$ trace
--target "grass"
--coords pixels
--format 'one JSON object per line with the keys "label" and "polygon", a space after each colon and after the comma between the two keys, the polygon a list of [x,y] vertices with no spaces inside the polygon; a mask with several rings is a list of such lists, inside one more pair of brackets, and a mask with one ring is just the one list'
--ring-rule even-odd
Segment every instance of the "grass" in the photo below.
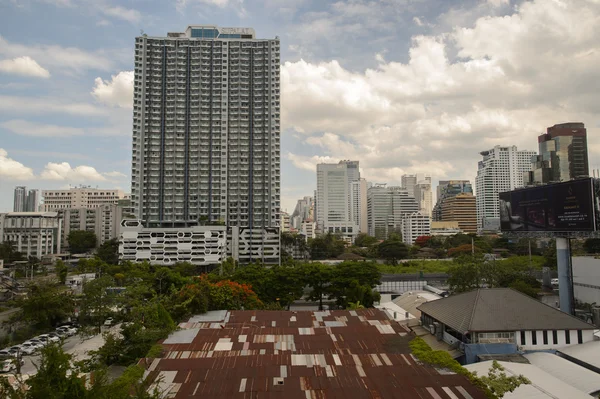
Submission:
{"label": "grass", "polygon": [[424,273],[446,273],[450,267],[454,265],[454,262],[441,260],[412,260],[395,266],[386,264],[377,266],[380,272],[386,274],[415,274],[421,271]]}

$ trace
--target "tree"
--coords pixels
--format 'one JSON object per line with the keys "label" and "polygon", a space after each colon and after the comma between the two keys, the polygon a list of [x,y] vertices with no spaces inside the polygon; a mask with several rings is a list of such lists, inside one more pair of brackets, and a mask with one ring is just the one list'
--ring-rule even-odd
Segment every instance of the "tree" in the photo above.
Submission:
{"label": "tree", "polygon": [[96,247],[97,243],[97,239],[95,233],[91,231],[75,230],[70,232],[67,239],[69,247],[71,253],[85,253],[91,250]]}
{"label": "tree", "polygon": [[469,256],[463,256],[453,261],[454,265],[448,270],[449,277],[447,282],[451,291],[455,293],[465,292],[482,287],[484,278],[483,273],[483,258],[479,256],[475,257]]}
{"label": "tree", "polygon": [[470,244],[464,244],[457,247],[451,248],[447,251],[448,256],[453,257],[457,257],[465,255],[472,254],[473,252],[477,253],[481,253],[482,252],[480,248],[476,247],[474,247]]}
{"label": "tree", "polygon": [[478,378],[490,389],[490,391],[499,398],[502,398],[507,392],[512,392],[522,384],[532,384],[527,378],[522,375],[514,376],[507,376],[504,367],[499,364],[496,360],[494,360],[488,374]]}
{"label": "tree", "polygon": [[311,288],[311,291],[308,296],[308,300],[319,302],[319,310],[323,310],[323,297],[328,294],[328,290],[330,285],[333,274],[333,267],[319,263],[308,263],[301,266],[305,284]]}
{"label": "tree", "polygon": [[583,245],[584,250],[589,254],[596,254],[600,253],[600,238],[590,238],[586,239]]}
{"label": "tree", "polygon": [[83,285],[82,296],[80,303],[80,318],[94,321],[100,330],[100,328],[105,319],[113,313],[112,308],[116,305],[115,295],[107,291],[107,288],[114,285],[114,281],[112,277],[107,275],[87,282]]}
{"label": "tree", "polygon": [[72,297],[65,291],[65,286],[58,286],[54,283],[45,281],[41,281],[29,286],[27,298],[22,298],[17,300],[17,305],[21,310],[15,314],[12,319],[16,321],[29,323],[37,329],[50,329],[73,314],[74,304]]}
{"label": "tree", "polygon": [[345,244],[343,240],[334,234],[328,233],[327,234],[321,235],[309,241],[309,247],[311,259],[315,260],[336,258],[344,252]]}
{"label": "tree", "polygon": [[370,247],[374,245],[378,242],[377,238],[367,235],[369,234],[363,233],[359,233],[356,237],[354,243],[355,247]]}
{"label": "tree", "polygon": [[23,254],[15,250],[15,243],[9,241],[5,241],[0,244],[0,258],[6,263],[12,263],[16,261],[21,261],[23,258]]}
{"label": "tree", "polygon": [[393,265],[397,265],[397,260],[406,258],[409,254],[409,250],[407,246],[395,236],[393,236],[388,239],[382,242],[378,246],[379,257],[380,256],[388,261]]}
{"label": "tree", "polygon": [[96,251],[96,255],[99,259],[108,264],[113,265],[117,265],[119,262],[119,257],[118,253],[119,243],[117,238],[107,241],[100,245]]}
{"label": "tree", "polygon": [[509,286],[509,287],[521,292],[524,294],[536,299],[538,298],[538,290],[536,289],[526,282],[522,280],[514,280]]}
{"label": "tree", "polygon": [[430,241],[432,237],[433,236],[419,236],[415,241],[415,245],[422,248],[422,247],[426,247],[429,240]]}
{"label": "tree", "polygon": [[55,269],[58,279],[59,283],[63,285],[66,283],[66,279],[68,272],[68,267],[61,260],[57,260],[55,264]]}
{"label": "tree", "polygon": [[342,308],[346,308],[350,302],[360,302],[366,307],[372,307],[375,301],[379,301],[379,294],[372,290],[380,283],[381,275],[375,262],[344,262],[333,267],[333,274],[331,278],[331,283],[328,289],[330,298],[335,299],[337,304]]}

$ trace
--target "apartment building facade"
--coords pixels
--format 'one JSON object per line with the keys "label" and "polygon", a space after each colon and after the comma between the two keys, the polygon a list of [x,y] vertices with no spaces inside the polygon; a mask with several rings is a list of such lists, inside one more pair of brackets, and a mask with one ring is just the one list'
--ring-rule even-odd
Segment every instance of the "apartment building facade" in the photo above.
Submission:
{"label": "apartment building facade", "polygon": [[63,190],[42,190],[43,203],[41,207],[44,212],[56,211],[75,208],[98,208],[104,205],[116,205],[119,201],[125,197],[125,193],[121,190],[115,189],[103,189],[81,186]]}

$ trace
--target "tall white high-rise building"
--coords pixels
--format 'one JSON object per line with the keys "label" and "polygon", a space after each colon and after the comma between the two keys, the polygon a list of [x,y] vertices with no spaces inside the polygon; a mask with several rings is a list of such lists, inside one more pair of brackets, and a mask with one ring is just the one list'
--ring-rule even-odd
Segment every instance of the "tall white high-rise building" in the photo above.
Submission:
{"label": "tall white high-rise building", "polygon": [[202,224],[227,226],[228,253],[242,262],[257,260],[276,264],[279,260],[280,166],[280,39],[257,39],[252,28],[222,28],[214,26],[189,26],[184,33],[168,33],[166,37],[139,36],[135,40],[135,59],[132,182],[132,204],[136,215],[147,228],[184,228]]}
{"label": "tall white high-rise building", "polygon": [[424,179],[417,182],[413,189],[415,199],[419,205],[419,212],[423,215],[425,215],[431,218],[433,206],[431,180],[431,176],[425,176]]}
{"label": "tall white high-rise building", "polygon": [[291,226],[298,230],[300,230],[303,222],[307,220],[314,221],[314,201],[312,196],[306,196],[298,200],[294,210],[290,218],[290,222]]}
{"label": "tall white high-rise building", "polygon": [[40,194],[39,190],[35,189],[28,190],[26,205],[26,211],[29,212],[37,212],[39,207],[40,198]]}
{"label": "tall white high-rise building", "polygon": [[317,164],[317,192],[316,196],[317,210],[316,216],[317,228],[324,233],[328,232],[341,234],[347,240],[353,240],[359,231],[359,223],[353,218],[352,205],[352,182],[360,180],[359,161],[347,161],[343,160],[336,164]]}
{"label": "tall white high-rise building", "polygon": [[351,188],[350,192],[351,198],[351,215],[352,219],[359,227],[359,233],[368,233],[367,197],[367,181],[363,177],[358,180],[351,182]]}
{"label": "tall white high-rise building", "polygon": [[[426,177],[422,174],[406,174],[401,177],[401,187],[408,191],[409,195],[415,197],[415,187],[419,182],[424,181]],[[429,182],[431,182],[431,178],[429,177]]]}
{"label": "tall white high-rise building", "polygon": [[24,186],[17,186],[14,190],[14,199],[13,212],[25,212],[26,210],[27,194],[27,188]]}
{"label": "tall white high-rise building", "polygon": [[496,146],[491,149],[480,153],[484,158],[478,162],[478,168],[476,180],[476,205],[478,230],[499,230],[499,193],[512,190],[524,186],[523,175],[530,170],[532,157],[536,155],[536,151],[518,150],[516,146]]}
{"label": "tall white high-rise building", "polygon": [[404,218],[419,211],[419,206],[415,199],[410,195],[406,189],[399,187],[387,187],[383,184],[376,184],[367,190],[368,233],[368,234],[382,240],[389,238],[391,233],[402,233],[402,224]]}

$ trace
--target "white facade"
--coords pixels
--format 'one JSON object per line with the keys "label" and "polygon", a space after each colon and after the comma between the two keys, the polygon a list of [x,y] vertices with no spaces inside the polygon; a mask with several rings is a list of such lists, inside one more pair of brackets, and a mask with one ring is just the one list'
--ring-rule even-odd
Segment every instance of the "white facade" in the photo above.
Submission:
{"label": "white facade", "polygon": [[424,180],[419,181],[414,187],[414,196],[416,200],[419,205],[419,210],[421,214],[428,216],[431,218],[433,206],[432,194],[431,181],[431,177],[426,176]]}
{"label": "white facade", "polygon": [[39,258],[45,255],[58,254],[61,250],[61,236],[62,222],[59,217],[57,212],[13,212],[0,214],[0,242],[11,241],[14,245],[16,250],[26,256],[31,256]]}
{"label": "white facade", "polygon": [[318,229],[324,233],[330,232],[340,234],[348,241],[352,241],[359,231],[359,224],[353,219],[352,212],[351,183],[360,179],[359,166],[359,161],[341,161],[337,164],[317,164],[317,216],[316,220]]}
{"label": "white facade", "polygon": [[[139,36],[135,42],[134,113],[133,130],[132,185],[132,202],[136,216],[150,227],[194,226],[199,220],[212,224],[224,224],[231,236],[233,226],[241,231],[252,230],[251,236],[267,237],[272,229],[279,230],[280,194],[280,39],[257,39],[252,28],[222,28],[214,26],[189,26],[185,32],[168,33],[166,37]],[[234,254],[244,257],[244,252],[230,245]],[[246,255],[252,260],[253,250]]]}
{"label": "white facade", "polygon": [[39,207],[39,190],[33,189],[28,190],[26,186],[17,186],[14,191],[14,199],[13,212],[37,212]]}
{"label": "white facade", "polygon": [[310,237],[312,239],[316,238],[316,223],[311,221],[304,221],[301,226],[300,233],[300,234],[304,236],[307,241]]}
{"label": "white facade", "polygon": [[536,155],[536,151],[518,151],[516,146],[496,146],[490,150],[481,152],[483,158],[478,164],[478,170],[476,180],[476,206],[478,229],[480,231],[486,226],[499,225],[499,193],[512,190],[523,186],[523,174],[530,170],[532,157]]}
{"label": "white facade", "polygon": [[119,200],[124,198],[125,195],[123,191],[116,189],[101,189],[81,186],[83,187],[75,187],[65,190],[42,190],[43,203],[41,207],[44,212],[76,208],[97,208],[106,205],[117,204]]}
{"label": "white facade", "polygon": [[430,236],[431,220],[429,216],[423,215],[419,213],[414,213],[405,216],[402,221],[402,239],[405,244],[409,245],[413,245],[417,238],[421,236]]}
{"label": "white facade", "polygon": [[572,258],[573,284],[574,298],[579,302],[591,304],[595,303],[600,308],[600,259],[596,259],[595,257],[586,257],[578,256]]}
{"label": "white facade", "polygon": [[314,202],[313,197],[306,196],[298,200],[295,208],[291,216],[291,226],[298,230],[300,230],[302,223],[307,220],[314,220]]}
{"label": "white facade", "polygon": [[[589,342],[594,340],[594,330],[556,330],[556,334],[554,334],[554,330],[534,331],[520,331],[515,333],[516,344],[524,350],[543,350],[558,349],[573,345]],[[581,340],[579,340],[579,333],[581,336]],[[546,342],[544,339],[546,336]]]}
{"label": "white facade", "polygon": [[119,248],[120,260],[139,262],[147,261],[152,264],[168,266],[180,262],[189,262],[195,265],[202,266],[216,265],[223,261],[226,254],[226,226],[199,226],[183,228],[145,228],[139,220],[123,220],[121,228]]}
{"label": "white facade", "polygon": [[291,227],[290,222],[290,215],[286,212],[281,211],[283,212],[280,212],[280,226],[281,232],[289,232]]}
{"label": "white facade", "polygon": [[121,222],[124,217],[124,207],[117,205],[101,205],[103,206],[92,208],[80,208],[66,209],[59,212],[63,222],[63,234],[62,240],[63,246],[67,246],[67,238],[70,232],[76,230],[91,231],[95,233],[97,240],[97,245],[99,246],[112,239],[119,237],[119,229]]}
{"label": "white facade", "polygon": [[367,202],[367,183],[364,178],[360,178],[359,180],[351,182],[351,188],[350,192],[351,198],[351,215],[352,219],[359,227],[359,233],[368,233],[368,225]]}
{"label": "white facade", "polygon": [[392,232],[402,232],[402,222],[405,216],[419,211],[419,206],[413,197],[409,195],[408,190],[398,187],[385,187],[385,185],[375,185],[367,189],[367,195],[368,234],[382,240],[387,239]]}
{"label": "white facade", "polygon": [[409,194],[411,196],[415,197],[415,192],[414,190],[419,181],[423,181],[425,178],[425,176],[421,174],[406,174],[401,177],[401,187],[406,190]]}

